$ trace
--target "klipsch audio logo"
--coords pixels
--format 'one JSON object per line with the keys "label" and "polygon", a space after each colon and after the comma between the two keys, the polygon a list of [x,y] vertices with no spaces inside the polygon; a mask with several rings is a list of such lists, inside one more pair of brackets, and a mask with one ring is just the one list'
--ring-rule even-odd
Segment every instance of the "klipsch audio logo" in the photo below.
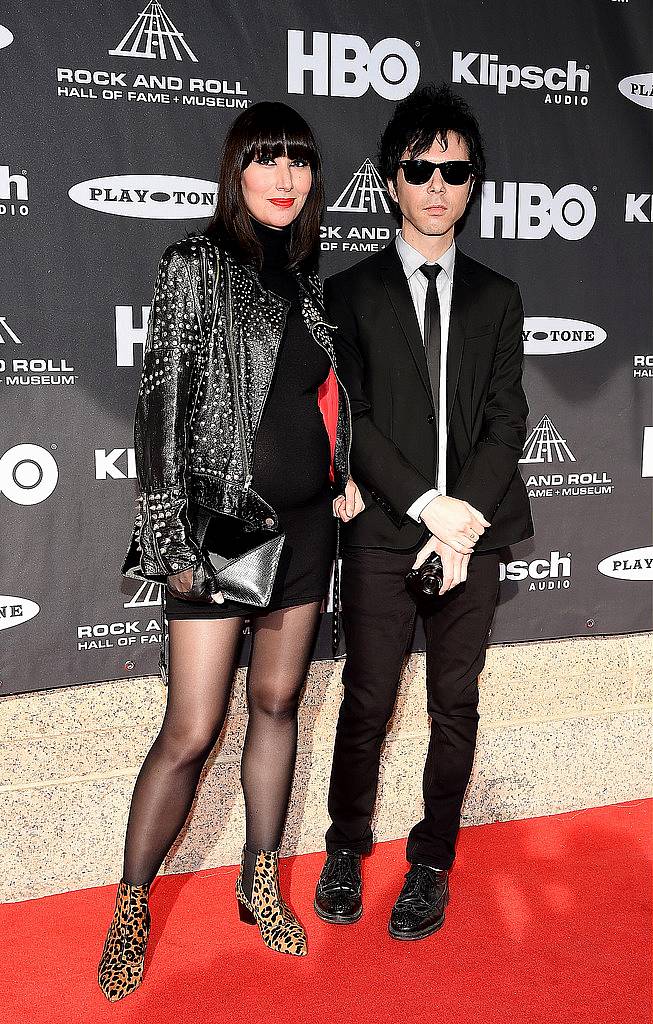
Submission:
{"label": "klipsch audio logo", "polygon": [[93,179],[76,184],[69,189],[68,195],[77,204],[89,209],[124,217],[155,219],[176,219],[207,218],[215,206],[217,184],[207,180],[159,174],[142,175],[126,174]]}
{"label": "klipsch audio logo", "polygon": [[541,355],[560,354],[576,352],[597,347],[606,339],[607,335],[604,329],[588,322],[558,317],[544,317],[531,316],[524,319],[524,350],[526,355]]}
{"label": "klipsch audio logo", "polygon": [[[548,472],[531,474],[525,480],[530,498],[575,497],[583,497],[612,494],[614,490],[613,480],[606,472],[589,471],[581,472]],[[577,459],[568,443],[555,426],[549,416],[544,415],[528,436],[520,463],[527,466],[544,465],[558,465],[567,462],[576,463]]]}
{"label": "klipsch audio logo", "polygon": [[36,603],[25,598],[9,596],[0,596],[0,630],[8,629],[20,624],[28,621],[38,615],[41,607]]}
{"label": "klipsch audio logo", "polygon": [[[117,66],[106,68],[70,68],[60,67],[56,69],[57,95],[63,99],[137,103],[142,105],[159,107],[175,104],[184,106],[241,109],[249,105],[248,90],[237,80],[198,77],[168,72],[182,70],[179,65],[193,66],[199,63],[199,59],[183,32],[179,30],[158,2],[150,2],[136,17],[125,33],[123,25],[118,29],[124,33],[106,52]],[[131,60],[145,61],[156,61],[158,70],[152,74],[127,71],[123,66],[126,58]],[[116,8],[109,8],[111,14]]]}
{"label": "klipsch audio logo", "polygon": [[115,312],[116,366],[135,366],[134,349],[138,347],[141,353],[141,364],[147,335],[150,306],[140,306],[140,326],[134,323],[134,306],[116,305]]}
{"label": "klipsch audio logo", "polygon": [[134,448],[115,448],[111,450],[96,449],[94,453],[95,461],[95,476],[96,480],[117,479],[136,479],[136,465]]}
{"label": "klipsch audio logo", "polygon": [[568,184],[553,192],[546,184],[534,183],[503,182],[500,196],[495,181],[488,181],[483,186],[481,196],[480,232],[482,238],[495,238],[497,222],[501,224],[501,238],[542,239],[553,230],[566,240],[578,240],[590,233],[596,218],[596,205],[590,190],[578,184]]}
{"label": "klipsch audio logo", "polygon": [[178,31],[159,3],[152,1],[139,15],[116,48],[108,53],[117,56],[182,60],[187,58],[196,63],[197,59],[185,40],[182,32]]}
{"label": "klipsch audio logo", "polygon": [[619,93],[638,105],[651,109],[653,108],[653,73],[642,73],[623,78],[618,84]]}
{"label": "klipsch audio logo", "polygon": [[627,581],[653,581],[653,547],[647,546],[616,553],[603,559],[597,566],[599,572],[606,576]]}
{"label": "klipsch audio logo", "polygon": [[358,222],[353,224],[337,223],[324,224],[321,228],[321,251],[361,252],[369,253],[378,251],[385,247],[395,232],[394,227],[380,226],[375,223],[361,224],[358,219],[360,215],[371,217],[391,214],[390,197],[383,181],[371,159],[366,158],[354,173],[332,205],[326,207],[329,213],[354,216]]}
{"label": "klipsch audio logo", "polygon": [[638,194],[634,193],[626,194],[624,219],[626,223],[631,223],[635,222],[644,223],[653,223],[653,212],[652,193],[646,193]]}
{"label": "klipsch audio logo", "polygon": [[2,25],[0,25],[0,50],[8,46],[12,43],[14,38],[12,33],[9,29]]}
{"label": "klipsch audio logo", "polygon": [[306,40],[304,31],[288,30],[288,94],[305,94],[305,74],[309,76],[310,87],[308,91],[314,95],[346,97],[362,97],[371,86],[382,98],[395,101],[407,97],[415,88],[419,81],[420,65],[416,52],[410,44],[399,38],[384,38],[371,47],[361,36],[313,32],[310,43]]}
{"label": "klipsch audio logo", "polygon": [[[0,374],[4,374],[5,384],[9,386],[67,386],[75,384],[77,378],[72,365],[64,358],[30,358],[11,356],[5,357],[6,349],[0,349]],[[6,317],[0,315],[0,345],[22,345],[22,341],[9,324]]]}
{"label": "klipsch audio logo", "polygon": [[14,503],[27,506],[40,503],[50,496],[56,487],[58,480],[58,466],[52,454],[41,446],[29,443],[23,443],[10,448],[0,459],[0,492]]}
{"label": "klipsch audio logo", "polygon": [[551,67],[547,69],[533,65],[520,66],[516,64],[500,62],[498,54],[454,51],[452,57],[452,82],[493,88],[503,96],[510,90],[520,88],[539,91],[544,89],[544,102],[548,104],[562,104],[566,106],[587,106],[590,81],[589,67],[580,68],[575,60],[568,60],[565,67]]}
{"label": "klipsch audio logo", "polygon": [[528,581],[528,592],[569,589],[571,585],[571,552],[562,557],[560,551],[551,551],[549,558],[538,558],[529,562],[525,560],[518,560],[507,563],[500,562],[499,571],[500,582],[508,581],[519,582]]}
{"label": "klipsch audio logo", "polygon": [[29,212],[29,195],[27,170],[12,173],[9,165],[0,165],[0,216],[27,216]]}

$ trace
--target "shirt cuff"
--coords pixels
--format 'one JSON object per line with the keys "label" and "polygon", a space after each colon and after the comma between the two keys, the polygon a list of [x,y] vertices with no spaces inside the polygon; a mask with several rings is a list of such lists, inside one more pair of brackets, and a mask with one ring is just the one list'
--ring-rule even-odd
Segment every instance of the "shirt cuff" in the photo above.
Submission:
{"label": "shirt cuff", "polygon": [[434,498],[443,494],[440,490],[434,489],[430,489],[423,494],[410,505],[405,514],[417,522],[421,522],[421,513],[429,502]]}

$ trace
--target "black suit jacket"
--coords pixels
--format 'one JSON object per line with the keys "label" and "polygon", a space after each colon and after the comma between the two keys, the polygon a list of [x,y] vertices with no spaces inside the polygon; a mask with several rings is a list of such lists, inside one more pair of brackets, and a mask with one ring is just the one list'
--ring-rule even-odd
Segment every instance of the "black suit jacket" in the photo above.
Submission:
{"label": "black suit jacket", "polygon": [[[335,343],[339,375],[348,392],[354,421],[350,470],[366,501],[366,509],[344,528],[343,541],[348,546],[406,549],[417,545],[426,535],[425,527],[406,516],[406,511],[423,492],[437,485],[435,474],[437,450],[437,418],[432,402],[424,344],[399,254],[393,242],[385,249],[325,281],[325,305],[329,321],[336,326]],[[468,501],[492,523],[476,546],[476,550],[492,550],[521,540],[534,533],[528,496],[517,466],[524,447],[528,407],[522,387],[523,309],[518,285],[456,250],[447,359],[447,494]]]}

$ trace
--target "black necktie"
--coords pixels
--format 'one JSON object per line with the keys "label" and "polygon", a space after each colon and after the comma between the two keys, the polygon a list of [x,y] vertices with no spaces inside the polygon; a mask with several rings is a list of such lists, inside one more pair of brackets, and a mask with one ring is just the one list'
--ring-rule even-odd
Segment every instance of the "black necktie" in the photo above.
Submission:
{"label": "black necktie", "polygon": [[439,406],[440,363],[441,335],[440,307],[437,288],[437,278],[442,268],[439,264],[423,264],[419,269],[428,279],[425,309],[424,334],[424,342],[432,396],[437,424]]}

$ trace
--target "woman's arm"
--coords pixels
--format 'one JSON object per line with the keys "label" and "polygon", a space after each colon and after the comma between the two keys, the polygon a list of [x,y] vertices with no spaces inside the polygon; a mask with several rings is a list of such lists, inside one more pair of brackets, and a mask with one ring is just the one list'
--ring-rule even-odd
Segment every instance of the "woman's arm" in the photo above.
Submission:
{"label": "woman's arm", "polygon": [[201,339],[201,327],[187,262],[177,243],[167,249],[160,261],[149,320],[142,375],[135,418],[135,456],[140,495],[141,527],[140,531],[141,569],[145,577],[163,582],[170,576],[195,566],[199,560],[199,552],[190,534],[185,483],[187,450],[186,415],[193,370]]}

